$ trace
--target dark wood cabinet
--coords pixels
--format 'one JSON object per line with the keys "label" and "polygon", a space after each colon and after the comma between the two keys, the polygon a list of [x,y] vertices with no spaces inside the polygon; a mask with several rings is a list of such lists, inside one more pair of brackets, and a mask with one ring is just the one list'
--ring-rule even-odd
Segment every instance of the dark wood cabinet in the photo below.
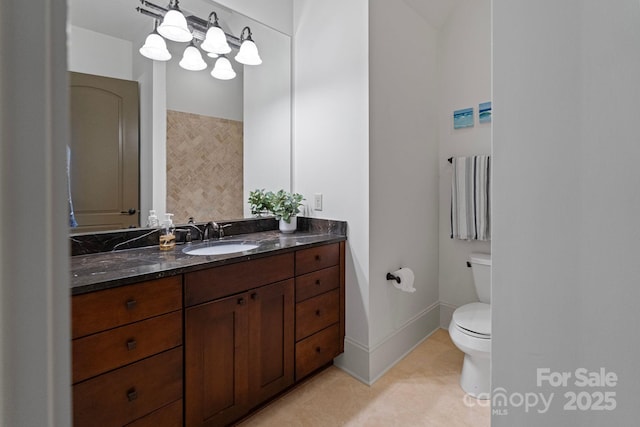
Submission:
{"label": "dark wood cabinet", "polygon": [[149,318],[158,315],[182,309],[182,279],[180,275],[167,278],[153,280],[116,288],[74,296],[72,300],[72,338],[77,338]]}
{"label": "dark wood cabinet", "polygon": [[216,426],[225,425],[238,418],[249,409],[248,376],[249,345],[248,340],[248,293],[242,293],[237,295],[188,308],[185,313],[185,420],[187,426]]}
{"label": "dark wood cabinet", "polygon": [[340,242],[188,272],[184,274],[72,297],[72,328],[74,425],[128,426],[135,427],[222,426],[232,424],[300,380],[330,363],[343,349],[344,332],[345,244]]}
{"label": "dark wood cabinet", "polygon": [[182,311],[176,311],[166,314],[74,340],[72,348],[73,362],[73,382],[76,383],[161,352],[182,345]]}
{"label": "dark wood cabinet", "polygon": [[183,361],[181,348],[176,348],[171,350],[77,384],[73,386],[74,426],[123,426],[181,398],[183,385],[182,376]]}
{"label": "dark wood cabinet", "polygon": [[294,375],[294,283],[291,279],[286,281],[265,286],[250,292],[249,353],[249,371],[250,399],[252,407],[258,405],[293,384]]}
{"label": "dark wood cabinet", "polygon": [[[119,427],[127,425],[140,426],[173,427],[182,424],[183,369],[182,300],[182,276],[175,276],[72,297],[72,345],[73,421],[75,427],[100,425]],[[178,413],[180,424],[176,424]]]}
{"label": "dark wood cabinet", "polygon": [[342,352],[340,349],[340,342],[344,338],[340,336],[338,324],[334,324],[296,343],[296,378],[301,379],[323,366],[331,362],[336,356]]}
{"label": "dark wood cabinet", "polygon": [[[201,301],[204,295],[218,295],[218,291],[209,289],[229,273],[242,271],[245,281],[238,282],[236,276],[237,289],[246,290],[232,296],[198,304],[187,308],[185,314],[185,418],[187,426],[215,426],[226,425],[240,418],[250,410],[293,384],[294,377],[294,282],[292,278],[274,283],[267,283],[275,278],[282,278],[283,274],[293,275],[293,253],[280,256],[265,258],[256,261],[210,269],[186,275],[187,295],[197,296],[186,301]],[[281,265],[281,270],[270,269],[265,276],[254,266]],[[246,289],[257,284],[262,286]]]}
{"label": "dark wood cabinet", "polygon": [[344,242],[300,250],[296,252],[296,326],[295,331],[296,349],[295,378],[299,380],[329,363],[343,351],[344,345]]}

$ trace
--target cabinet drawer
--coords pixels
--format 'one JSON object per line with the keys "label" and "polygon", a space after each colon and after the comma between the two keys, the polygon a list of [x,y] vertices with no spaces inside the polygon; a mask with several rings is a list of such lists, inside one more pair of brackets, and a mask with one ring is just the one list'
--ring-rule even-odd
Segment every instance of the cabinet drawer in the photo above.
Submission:
{"label": "cabinet drawer", "polygon": [[138,419],[160,408],[181,398],[183,385],[182,374],[182,346],[174,349],[106,374],[91,379],[73,386],[74,427],[93,426],[99,425],[103,427],[114,426],[121,426]]}
{"label": "cabinet drawer", "polygon": [[299,302],[339,287],[340,283],[340,273],[339,266],[334,266],[329,268],[328,268],[296,277],[296,302]]}
{"label": "cabinet drawer", "polygon": [[182,284],[181,275],[166,278],[100,291],[79,295],[72,297],[72,338],[77,338],[155,316],[182,309]]}
{"label": "cabinet drawer", "polygon": [[328,363],[339,354],[340,340],[338,323],[301,341],[296,344],[296,380],[300,379],[317,369]]}
{"label": "cabinet drawer", "polygon": [[296,253],[296,267],[295,271],[297,275],[305,274],[314,271],[336,265],[339,263],[339,243],[315,247],[298,251]]}
{"label": "cabinet drawer", "polygon": [[126,427],[183,427],[183,401],[181,399],[161,408],[144,417],[126,425]]}
{"label": "cabinet drawer", "polygon": [[178,346],[182,345],[182,311],[171,313],[74,340],[72,344],[73,364],[73,384],[92,377]]}
{"label": "cabinet drawer", "polygon": [[296,342],[330,325],[339,321],[339,290],[337,289],[296,304]]}
{"label": "cabinet drawer", "polygon": [[293,277],[295,256],[291,253],[252,260],[185,274],[185,305],[189,306],[224,297],[264,285],[284,280]]}

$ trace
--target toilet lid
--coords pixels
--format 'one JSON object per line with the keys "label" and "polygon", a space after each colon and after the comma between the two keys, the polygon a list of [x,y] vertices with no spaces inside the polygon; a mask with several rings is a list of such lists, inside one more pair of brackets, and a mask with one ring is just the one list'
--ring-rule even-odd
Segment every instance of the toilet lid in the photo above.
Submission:
{"label": "toilet lid", "polygon": [[491,333],[491,312],[489,304],[478,302],[467,304],[455,310],[453,316],[453,320],[457,326],[472,333],[490,337]]}
{"label": "toilet lid", "polygon": [[475,264],[486,265],[491,266],[491,254],[483,253],[472,253],[469,255],[469,259],[470,263]]}

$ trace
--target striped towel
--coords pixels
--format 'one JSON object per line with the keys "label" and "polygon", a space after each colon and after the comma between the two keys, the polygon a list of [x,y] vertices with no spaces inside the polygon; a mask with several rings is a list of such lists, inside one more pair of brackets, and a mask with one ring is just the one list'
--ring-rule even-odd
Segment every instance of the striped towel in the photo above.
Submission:
{"label": "striped towel", "polygon": [[451,238],[466,240],[491,240],[490,219],[490,156],[484,155],[477,156],[452,158],[453,169],[451,199]]}

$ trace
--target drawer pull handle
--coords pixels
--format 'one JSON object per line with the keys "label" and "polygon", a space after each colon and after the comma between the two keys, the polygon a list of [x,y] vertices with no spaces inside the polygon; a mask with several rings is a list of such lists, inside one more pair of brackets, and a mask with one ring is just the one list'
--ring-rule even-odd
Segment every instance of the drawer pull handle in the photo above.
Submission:
{"label": "drawer pull handle", "polygon": [[321,313],[320,309],[317,309],[315,313],[317,315],[315,316],[320,316],[321,314]]}
{"label": "drawer pull handle", "polygon": [[137,304],[137,302],[135,299],[131,299],[126,301],[126,306],[128,310],[131,310],[135,308]]}
{"label": "drawer pull handle", "polygon": [[128,340],[126,344],[129,351],[136,349],[137,345],[137,341],[134,339],[130,339],[132,340]]}
{"label": "drawer pull handle", "polygon": [[320,279],[317,279],[315,282],[315,284],[319,286],[321,283]]}
{"label": "drawer pull handle", "polygon": [[245,305],[246,303],[245,298],[242,297],[237,300],[238,305]]}
{"label": "drawer pull handle", "polygon": [[129,402],[131,402],[137,399],[138,398],[138,394],[134,387],[128,391],[127,392],[127,397]]}
{"label": "drawer pull handle", "polygon": [[251,299],[254,300],[258,300],[259,298],[258,294],[255,292],[251,294]]}
{"label": "drawer pull handle", "polygon": [[320,261],[321,257],[320,255],[315,255],[315,259],[316,261]]}
{"label": "drawer pull handle", "polygon": [[316,351],[317,353],[321,353],[321,349],[318,345],[318,347],[316,347]]}

